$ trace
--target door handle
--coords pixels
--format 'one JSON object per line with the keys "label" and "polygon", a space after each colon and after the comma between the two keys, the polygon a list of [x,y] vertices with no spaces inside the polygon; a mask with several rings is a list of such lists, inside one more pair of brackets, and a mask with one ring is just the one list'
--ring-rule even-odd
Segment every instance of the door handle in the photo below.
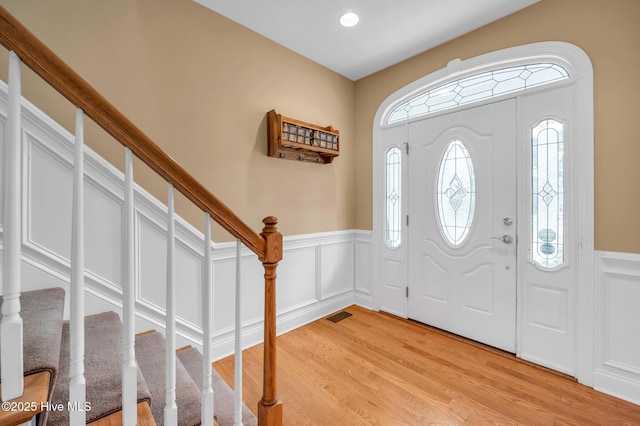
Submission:
{"label": "door handle", "polygon": [[492,237],[492,239],[497,239],[501,241],[506,244],[510,244],[513,243],[513,237],[510,235],[506,234],[499,237]]}

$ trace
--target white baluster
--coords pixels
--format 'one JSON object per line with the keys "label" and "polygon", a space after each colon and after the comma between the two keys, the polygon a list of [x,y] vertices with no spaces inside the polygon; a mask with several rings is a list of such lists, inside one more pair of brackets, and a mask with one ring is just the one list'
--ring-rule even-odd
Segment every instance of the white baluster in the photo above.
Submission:
{"label": "white baluster", "polygon": [[21,92],[20,59],[13,51],[9,53],[8,102],[7,121],[4,145],[4,156],[3,171],[4,186],[3,207],[4,212],[3,271],[3,289],[2,320],[0,327],[0,338],[3,343],[0,358],[2,369],[2,399],[6,401],[21,396],[23,392],[23,323],[20,313],[21,308],[20,299],[21,278],[20,269],[21,245],[21,109]]}
{"label": "white baluster", "polygon": [[[84,373],[84,227],[84,166],[83,162],[84,140],[84,115],[82,109],[76,109],[75,147],[74,156],[74,172],[72,218],[71,276],[70,288],[70,374],[69,401],[76,404],[76,407],[84,407],[86,396],[86,385]],[[86,413],[80,409],[72,409],[70,413],[70,424],[75,425],[86,425]]]}
{"label": "white baluster", "polygon": [[212,368],[211,364],[212,358],[211,349],[212,327],[212,313],[213,309],[212,304],[212,282],[211,259],[211,219],[209,213],[205,213],[204,257],[203,296],[202,302],[203,314],[203,380],[201,392],[201,425],[212,425],[214,417],[214,394],[212,386]]}
{"label": "white baluster", "polygon": [[123,286],[123,357],[122,376],[123,422],[124,426],[136,425],[137,421],[137,366],[135,358],[135,288],[134,235],[134,217],[133,164],[133,154],[127,147],[125,164],[124,229],[125,227],[124,256],[123,262],[125,274]]}
{"label": "white baluster", "polygon": [[164,416],[164,424],[168,426],[177,425],[176,384],[176,359],[175,352],[176,348],[175,335],[175,251],[174,194],[174,188],[172,184],[168,184],[168,211],[167,228],[168,232],[167,251],[167,273],[166,296],[166,352],[165,365],[166,369],[165,378],[166,398]]}
{"label": "white baluster", "polygon": [[234,426],[242,426],[242,365],[242,344],[241,340],[242,332],[241,309],[241,284],[240,280],[241,262],[241,241],[237,239],[236,250],[236,266],[235,321],[235,329],[234,380]]}

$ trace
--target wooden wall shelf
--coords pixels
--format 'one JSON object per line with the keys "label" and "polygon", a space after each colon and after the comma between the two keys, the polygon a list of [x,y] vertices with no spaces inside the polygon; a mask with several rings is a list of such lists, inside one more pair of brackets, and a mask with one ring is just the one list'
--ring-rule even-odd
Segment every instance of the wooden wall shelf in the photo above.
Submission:
{"label": "wooden wall shelf", "polygon": [[267,113],[268,149],[268,156],[324,164],[332,162],[335,157],[339,155],[339,131],[330,126],[323,127],[283,116],[272,110]]}

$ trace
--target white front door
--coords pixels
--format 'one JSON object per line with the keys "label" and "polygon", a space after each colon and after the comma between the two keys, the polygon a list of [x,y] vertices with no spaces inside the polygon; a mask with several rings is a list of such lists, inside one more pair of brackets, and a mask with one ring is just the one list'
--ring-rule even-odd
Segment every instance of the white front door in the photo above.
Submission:
{"label": "white front door", "polygon": [[516,228],[517,207],[516,190],[516,101],[512,99],[412,122],[408,125],[407,136],[409,143],[409,171],[408,283],[409,289],[408,316],[412,319],[512,352],[516,349]]}

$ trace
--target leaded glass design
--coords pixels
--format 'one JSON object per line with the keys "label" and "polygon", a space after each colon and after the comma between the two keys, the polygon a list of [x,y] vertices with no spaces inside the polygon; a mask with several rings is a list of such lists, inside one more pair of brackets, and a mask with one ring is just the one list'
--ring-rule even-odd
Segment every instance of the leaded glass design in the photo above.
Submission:
{"label": "leaded glass design", "polygon": [[386,153],[386,212],[385,241],[388,246],[392,248],[398,247],[401,242],[401,163],[401,150],[397,147],[392,147]]}
{"label": "leaded glass design", "polygon": [[554,268],[564,263],[564,201],[563,124],[550,118],[541,122],[531,130],[531,186],[532,190],[531,207],[531,243],[530,258],[539,265],[546,268]]}
{"label": "leaded glass design", "polygon": [[502,95],[519,91],[569,78],[568,72],[559,65],[547,63],[517,66],[485,72],[451,82],[423,93],[405,102],[393,109],[387,120],[387,124],[405,120],[479,101],[493,98]]}
{"label": "leaded glass design", "polygon": [[470,231],[474,216],[475,202],[475,179],[473,167],[469,152],[463,142],[459,140],[452,140],[445,150],[439,168],[436,194],[439,223],[441,228],[442,234],[449,245],[456,247],[462,244]]}

